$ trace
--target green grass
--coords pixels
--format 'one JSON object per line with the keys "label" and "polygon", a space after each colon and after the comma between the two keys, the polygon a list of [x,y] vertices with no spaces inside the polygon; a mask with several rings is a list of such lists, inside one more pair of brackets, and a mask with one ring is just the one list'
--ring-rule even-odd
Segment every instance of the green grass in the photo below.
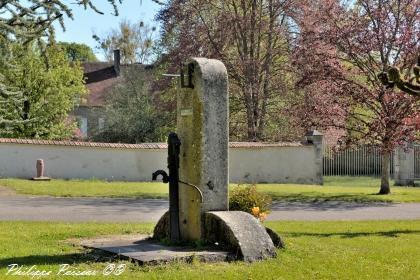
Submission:
{"label": "green grass", "polygon": [[[380,221],[358,222],[271,222],[266,225],[279,232],[286,242],[286,249],[278,251],[278,258],[250,264],[240,262],[207,264],[194,262],[148,267],[142,267],[135,264],[119,260],[112,262],[127,264],[127,270],[120,276],[105,279],[405,279],[420,279],[420,221]],[[76,224],[37,222],[0,222],[0,279],[31,279],[27,277],[6,276],[6,267],[13,263],[29,267],[36,264],[38,270],[52,270],[55,274],[59,265],[66,263],[71,264],[73,269],[82,270],[103,270],[108,262],[102,258],[97,260],[94,255],[78,246],[73,246],[65,241],[69,239],[91,237],[101,235],[140,233],[148,233],[152,231],[153,224]],[[38,279],[75,279],[80,277],[52,277]],[[103,275],[95,277],[81,277],[85,279],[104,279]]]}
{"label": "green grass", "polygon": [[[325,186],[290,184],[258,184],[258,190],[269,194],[276,200],[287,201],[312,202],[337,201],[366,202],[420,202],[420,188],[406,187],[392,187],[392,195],[380,196],[376,195],[379,189],[380,180],[378,178],[364,177],[324,177]],[[162,183],[128,182],[108,182],[97,180],[53,180],[49,182],[36,182],[27,180],[15,179],[0,179],[0,186],[4,186],[15,190],[17,193],[33,195],[46,195],[62,197],[120,197],[143,198],[168,198],[168,185]]]}
{"label": "green grass", "polygon": [[100,180],[63,180],[55,179],[51,181],[43,181],[39,182],[35,181],[19,179],[0,179],[0,186],[11,188],[20,194],[39,195],[46,195],[60,197],[121,197],[144,198],[168,198],[168,186],[169,185],[157,182],[108,182]]}
{"label": "green grass", "polygon": [[286,201],[311,202],[338,201],[361,202],[420,202],[420,187],[391,187],[392,194],[388,195],[377,195],[379,190],[380,182],[380,178],[364,177],[346,177],[324,177],[324,186],[289,184],[262,184],[258,185],[257,189],[270,195],[276,200]]}

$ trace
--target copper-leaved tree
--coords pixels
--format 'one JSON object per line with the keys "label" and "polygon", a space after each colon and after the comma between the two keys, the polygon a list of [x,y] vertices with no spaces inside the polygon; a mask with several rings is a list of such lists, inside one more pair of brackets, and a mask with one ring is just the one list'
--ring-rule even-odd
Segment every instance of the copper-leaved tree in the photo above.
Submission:
{"label": "copper-leaved tree", "polygon": [[300,72],[300,85],[304,92],[303,102],[295,108],[307,125],[339,129],[346,133],[341,140],[346,145],[363,143],[380,146],[382,153],[382,161],[381,184],[379,194],[390,194],[390,157],[393,150],[397,145],[414,139],[417,128],[417,123],[420,106],[419,99],[401,92],[398,86],[399,82],[392,76],[390,80],[395,83],[397,87],[383,87],[383,77],[376,75],[394,67],[409,69],[416,61],[419,52],[420,18],[420,0],[362,0],[345,2],[336,0],[305,1],[296,11],[296,18],[299,25],[299,36],[296,51],[295,63]]}
{"label": "copper-leaved tree", "polygon": [[192,56],[203,56],[223,60],[228,70],[230,81],[231,112],[230,123],[230,131],[233,138],[239,140],[257,141],[264,140],[275,140],[280,129],[282,99],[288,91],[288,84],[291,79],[286,70],[288,63],[288,51],[289,29],[287,12],[293,0],[224,0],[193,0],[189,1],[177,0],[168,0],[159,13],[158,18],[162,25],[162,40],[170,65],[167,72],[178,72],[180,63]]}

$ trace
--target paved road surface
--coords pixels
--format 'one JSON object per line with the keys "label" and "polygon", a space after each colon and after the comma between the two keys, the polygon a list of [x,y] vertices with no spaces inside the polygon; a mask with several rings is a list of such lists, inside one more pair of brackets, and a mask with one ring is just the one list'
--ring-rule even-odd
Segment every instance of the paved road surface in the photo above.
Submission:
{"label": "paved road surface", "polygon": [[[110,199],[76,198],[35,197],[15,195],[0,195],[0,220],[56,221],[93,221],[126,222],[156,222],[168,208],[168,200],[143,199]],[[300,220],[304,221],[329,220],[376,220],[399,219],[420,219],[420,203],[391,204],[381,203],[374,203],[366,204],[342,202],[316,203],[283,203],[275,202],[272,207],[272,211],[267,220]]]}

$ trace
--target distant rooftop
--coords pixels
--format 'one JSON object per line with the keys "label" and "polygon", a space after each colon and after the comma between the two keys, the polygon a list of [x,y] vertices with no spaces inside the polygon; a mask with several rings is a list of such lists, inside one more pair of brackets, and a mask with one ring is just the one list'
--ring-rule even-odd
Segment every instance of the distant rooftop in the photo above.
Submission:
{"label": "distant rooftop", "polygon": [[138,74],[142,73],[143,76],[146,70],[153,69],[153,65],[133,64],[121,64],[120,50],[114,50],[114,62],[90,62],[82,63],[86,85],[89,94],[86,99],[80,106],[94,107],[104,105],[107,94],[119,83],[123,82],[123,75],[120,73],[126,73],[128,68],[135,68],[134,73],[138,72]]}

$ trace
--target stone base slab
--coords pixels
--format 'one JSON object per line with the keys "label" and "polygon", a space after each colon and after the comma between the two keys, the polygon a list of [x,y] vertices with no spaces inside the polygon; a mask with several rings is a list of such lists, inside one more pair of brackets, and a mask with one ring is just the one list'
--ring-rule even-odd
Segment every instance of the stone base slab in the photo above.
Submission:
{"label": "stone base slab", "polygon": [[35,177],[31,179],[34,181],[49,181],[52,179],[48,177]]}
{"label": "stone base slab", "polygon": [[233,260],[235,258],[228,252],[210,249],[206,250],[198,250],[192,247],[178,246],[168,246],[146,237],[140,239],[132,236],[127,238],[121,237],[117,237],[105,239],[87,240],[81,242],[81,245],[86,248],[94,249],[109,253],[118,255],[119,257],[132,260],[142,265],[153,265],[169,263],[179,261],[189,262],[193,260],[198,260],[204,262],[220,262]]}

